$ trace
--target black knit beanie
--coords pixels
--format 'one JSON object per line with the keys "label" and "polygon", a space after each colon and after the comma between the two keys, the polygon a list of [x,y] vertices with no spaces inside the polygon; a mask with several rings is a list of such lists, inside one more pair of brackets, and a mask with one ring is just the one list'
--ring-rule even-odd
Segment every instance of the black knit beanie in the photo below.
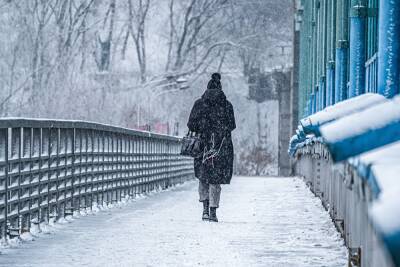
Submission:
{"label": "black knit beanie", "polygon": [[222,89],[222,86],[220,81],[221,79],[221,74],[219,73],[213,73],[211,76],[211,80],[208,82],[207,89]]}

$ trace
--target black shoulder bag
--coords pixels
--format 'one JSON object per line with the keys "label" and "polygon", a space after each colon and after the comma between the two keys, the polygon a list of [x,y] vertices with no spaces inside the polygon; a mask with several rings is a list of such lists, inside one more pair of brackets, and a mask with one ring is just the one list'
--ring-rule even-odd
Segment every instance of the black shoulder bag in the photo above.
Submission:
{"label": "black shoulder bag", "polygon": [[181,152],[180,154],[184,156],[189,156],[194,158],[201,157],[203,153],[204,145],[202,140],[199,134],[195,134],[195,133],[189,131],[185,137],[183,137],[182,141]]}

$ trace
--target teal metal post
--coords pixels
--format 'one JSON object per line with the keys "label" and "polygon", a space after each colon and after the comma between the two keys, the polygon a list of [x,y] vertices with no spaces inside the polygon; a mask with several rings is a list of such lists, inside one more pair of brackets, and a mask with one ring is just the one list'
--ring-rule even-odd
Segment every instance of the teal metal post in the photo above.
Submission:
{"label": "teal metal post", "polygon": [[312,95],[312,102],[313,100],[312,108],[312,112],[313,114],[317,112],[317,103],[318,91],[316,90]]}
{"label": "teal metal post", "polygon": [[318,95],[317,104],[317,112],[322,110],[322,95],[321,82],[319,82],[317,94]]}
{"label": "teal metal post", "polygon": [[399,93],[399,89],[400,53],[400,0],[381,0],[379,8],[379,34],[378,57],[378,92],[386,97],[390,98]]}
{"label": "teal metal post", "polygon": [[327,95],[326,100],[326,106],[334,105],[335,101],[335,63],[332,61],[331,60],[328,64],[326,78]]}
{"label": "teal metal post", "polygon": [[343,46],[336,48],[336,55],[335,74],[336,72],[335,81],[335,103],[345,100],[348,96],[347,95],[347,73],[348,51],[347,47]]}
{"label": "teal metal post", "polygon": [[336,42],[335,65],[335,104],[348,98],[347,89],[348,62],[348,21],[349,17],[348,12],[348,5],[347,0],[337,0],[336,3],[336,33]]}
{"label": "teal metal post", "polygon": [[365,72],[366,50],[365,40],[366,26],[366,21],[367,9],[364,1],[356,0],[352,0],[351,16],[350,23],[350,66],[350,97],[357,96],[365,92]]}
{"label": "teal metal post", "polygon": [[326,79],[324,76],[320,78],[319,87],[320,97],[319,110],[323,110],[326,106]]}

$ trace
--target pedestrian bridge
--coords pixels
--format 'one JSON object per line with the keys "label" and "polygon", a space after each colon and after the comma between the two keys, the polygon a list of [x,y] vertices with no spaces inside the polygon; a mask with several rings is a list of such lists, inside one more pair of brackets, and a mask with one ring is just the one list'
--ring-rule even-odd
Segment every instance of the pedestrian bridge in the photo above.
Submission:
{"label": "pedestrian bridge", "polygon": [[179,138],[86,122],[15,119],[2,119],[0,123],[0,224],[3,243],[0,258],[0,266],[194,266],[297,266],[344,266],[347,259],[346,250],[342,240],[320,202],[299,178],[264,178],[234,177],[232,185],[223,187],[222,207],[219,211],[220,223],[215,224],[201,221],[201,206],[198,202],[197,185],[193,175],[193,160],[179,155],[180,147]]}
{"label": "pedestrian bridge", "polygon": [[[85,216],[74,216],[46,228],[39,234],[34,234],[35,242],[25,242],[17,247],[4,250],[0,258],[0,266],[185,266],[346,266],[347,251],[339,234],[333,225],[328,214],[322,207],[319,199],[314,196],[300,179],[292,178],[267,178],[233,177],[232,185],[223,187],[223,197],[219,213],[220,223],[201,222],[202,206],[198,203],[197,182],[193,180],[158,193],[152,193],[145,197],[139,196],[133,200],[116,203],[113,208],[103,208],[85,212]],[[26,240],[33,236],[22,235]]]}
{"label": "pedestrian bridge", "polygon": [[[379,221],[386,227],[388,221],[371,220],[368,216],[369,207],[375,203],[383,187],[364,179],[354,164],[333,165],[334,160],[343,155],[328,138],[316,137],[326,129],[315,126],[324,124],[323,120],[339,114],[330,111],[325,114],[316,114],[304,121],[291,142],[289,153],[294,156],[295,169],[299,177],[234,177],[231,185],[223,187],[221,207],[218,211],[219,223],[201,222],[201,206],[198,202],[197,184],[193,174],[193,160],[180,156],[180,138],[93,123],[76,121],[9,119],[0,119],[0,227],[1,231],[0,266],[236,266],[397,266],[396,237],[390,239],[375,227]],[[394,152],[386,153],[392,161],[398,151],[396,142]],[[354,107],[359,107],[365,100],[355,99]],[[392,216],[389,225],[395,228],[396,216]],[[377,100],[382,105],[394,105],[389,101]],[[367,148],[358,145],[351,153]],[[378,205],[378,216],[383,214]],[[374,128],[384,127],[381,122]],[[376,173],[374,168],[369,173]]]}

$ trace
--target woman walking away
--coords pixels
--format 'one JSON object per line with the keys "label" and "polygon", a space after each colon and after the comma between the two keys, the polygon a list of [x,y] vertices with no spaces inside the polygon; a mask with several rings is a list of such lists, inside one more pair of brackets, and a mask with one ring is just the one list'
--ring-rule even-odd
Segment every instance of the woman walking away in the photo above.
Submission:
{"label": "woman walking away", "polygon": [[200,99],[196,100],[192,109],[187,126],[190,131],[200,135],[204,148],[202,155],[194,160],[195,175],[199,180],[199,199],[203,204],[203,214],[202,219],[217,222],[216,210],[219,206],[221,190],[221,184],[229,184],[232,178],[233,166],[233,146],[231,137],[231,133],[236,127],[233,108],[232,104],[227,100],[221,85],[221,75],[215,72],[207,85],[207,89]]}

